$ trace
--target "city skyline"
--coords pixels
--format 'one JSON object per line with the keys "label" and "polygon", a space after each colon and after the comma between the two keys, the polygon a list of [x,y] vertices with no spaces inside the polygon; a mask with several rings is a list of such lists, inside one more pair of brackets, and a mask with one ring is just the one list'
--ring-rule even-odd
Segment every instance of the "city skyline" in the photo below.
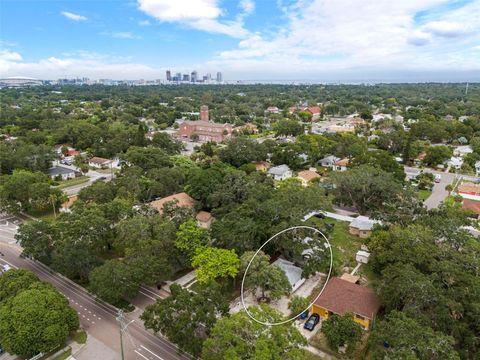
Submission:
{"label": "city skyline", "polygon": [[[196,0],[192,1],[142,0],[127,2],[50,1],[3,1],[1,10],[0,61],[0,77],[22,76],[44,79],[87,77],[94,79],[164,79],[169,66],[176,64],[172,71],[191,74],[193,68],[201,74],[221,72],[225,75],[222,81],[299,82],[414,82],[434,81],[471,82],[480,81],[480,0],[432,0],[406,1],[396,4],[386,1],[367,0],[354,6],[351,1],[238,1]],[[23,19],[21,27],[17,22],[20,15]]]}

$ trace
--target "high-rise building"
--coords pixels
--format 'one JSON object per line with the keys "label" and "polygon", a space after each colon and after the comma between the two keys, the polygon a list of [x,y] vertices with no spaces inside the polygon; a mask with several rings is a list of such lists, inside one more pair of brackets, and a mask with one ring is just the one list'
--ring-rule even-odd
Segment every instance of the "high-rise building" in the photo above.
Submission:
{"label": "high-rise building", "polygon": [[223,82],[223,77],[222,72],[217,72],[216,77],[216,81],[220,83]]}
{"label": "high-rise building", "polygon": [[190,75],[188,74],[183,74],[183,76],[182,81],[187,82],[191,81],[190,80]]}
{"label": "high-rise building", "polygon": [[191,82],[195,83],[196,82],[198,81],[198,77],[197,70],[196,72],[195,70],[191,72],[191,79],[190,77]]}
{"label": "high-rise building", "polygon": [[207,80],[210,81],[211,79],[211,75],[212,74],[208,73],[207,73],[206,77],[207,75]]}
{"label": "high-rise building", "polygon": [[172,71],[168,70],[166,72],[166,79],[167,81],[171,81],[172,80],[171,77],[171,72]]}
{"label": "high-rise building", "polygon": [[209,113],[208,106],[204,105],[202,105],[200,109],[200,120],[205,121],[209,121]]}

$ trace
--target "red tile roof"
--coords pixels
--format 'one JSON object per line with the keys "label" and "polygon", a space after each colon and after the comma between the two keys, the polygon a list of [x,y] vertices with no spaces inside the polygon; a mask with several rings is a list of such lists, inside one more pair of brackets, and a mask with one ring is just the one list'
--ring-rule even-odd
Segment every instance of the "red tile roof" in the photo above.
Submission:
{"label": "red tile roof", "polygon": [[163,207],[167,202],[176,201],[178,206],[192,208],[194,204],[194,200],[187,194],[183,192],[179,193],[169,196],[150,202],[149,205],[161,213],[163,211]]}
{"label": "red tile roof", "polygon": [[316,178],[319,178],[320,176],[319,174],[313,171],[307,170],[303,170],[305,171],[301,171],[298,173],[298,177],[303,179],[309,182],[310,181]]}
{"label": "red tile roof", "polygon": [[458,192],[461,193],[465,193],[469,194],[474,195],[480,194],[480,186],[479,184],[469,183],[464,183],[458,186]]}
{"label": "red tile roof", "polygon": [[196,219],[201,222],[208,222],[212,217],[211,213],[206,211],[201,211],[196,215]]}
{"label": "red tile roof", "polygon": [[330,279],[323,292],[314,304],[336,314],[342,315],[346,313],[354,313],[370,319],[373,319],[380,307],[380,303],[378,298],[373,289],[349,282],[338,277],[335,277]]}
{"label": "red tile roof", "polygon": [[478,215],[480,215],[480,201],[476,201],[468,199],[464,199],[462,204],[462,208],[466,210],[469,210],[473,212]]}

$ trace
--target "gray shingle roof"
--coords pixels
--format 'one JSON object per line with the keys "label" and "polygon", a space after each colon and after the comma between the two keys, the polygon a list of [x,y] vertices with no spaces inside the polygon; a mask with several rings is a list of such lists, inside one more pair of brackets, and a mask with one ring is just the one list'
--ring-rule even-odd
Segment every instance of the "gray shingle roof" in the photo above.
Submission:
{"label": "gray shingle roof", "polygon": [[58,166],[48,169],[48,172],[50,176],[54,176],[66,174],[70,174],[74,173],[74,170]]}

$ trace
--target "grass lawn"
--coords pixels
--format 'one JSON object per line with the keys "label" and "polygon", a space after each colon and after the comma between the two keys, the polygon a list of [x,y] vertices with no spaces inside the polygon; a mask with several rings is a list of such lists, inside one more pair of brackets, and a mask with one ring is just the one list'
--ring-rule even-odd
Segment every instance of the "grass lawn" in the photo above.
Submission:
{"label": "grass lawn", "polygon": [[115,168],[111,169],[110,168],[104,169],[102,169],[92,168],[92,170],[100,173],[105,174],[115,173],[119,171],[120,169]]}
{"label": "grass lawn", "polygon": [[418,190],[417,193],[418,197],[423,201],[424,201],[429,198],[432,193],[431,191],[427,190]]}
{"label": "grass lawn", "polygon": [[[324,232],[332,246],[333,255],[334,271],[337,273],[341,273],[341,268],[345,266],[353,267],[356,266],[355,254],[360,248],[364,241],[358,237],[348,233],[348,223],[327,218],[323,219],[312,217],[305,224],[315,227]],[[334,224],[333,228],[329,233],[325,231],[327,223]]]}
{"label": "grass lawn", "polygon": [[[27,214],[37,219],[47,221],[52,221],[55,219],[54,215],[53,208],[49,208],[49,210],[43,211],[42,212],[32,211],[28,212]],[[27,217],[26,222],[33,221],[35,221],[32,219]],[[57,217],[59,213],[59,212],[57,209]]]}
{"label": "grass lawn", "polygon": [[64,181],[59,182],[59,185],[55,188],[61,189],[84,183],[88,181],[89,181],[90,178],[87,176],[81,176],[73,179],[69,179]]}
{"label": "grass lawn", "polygon": [[87,334],[84,330],[80,330],[76,332],[75,333],[73,336],[73,340],[77,342],[79,344],[85,344],[87,340]]}

